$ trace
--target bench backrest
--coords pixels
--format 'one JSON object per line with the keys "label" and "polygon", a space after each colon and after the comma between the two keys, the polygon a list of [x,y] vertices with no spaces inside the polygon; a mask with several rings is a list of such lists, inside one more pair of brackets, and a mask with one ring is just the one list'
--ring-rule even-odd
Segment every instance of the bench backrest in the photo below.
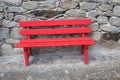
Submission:
{"label": "bench backrest", "polygon": [[[84,38],[86,33],[91,33],[91,29],[90,27],[86,27],[86,25],[90,25],[91,23],[91,19],[74,19],[72,20],[44,20],[30,21],[21,21],[20,24],[21,27],[25,27],[25,29],[22,29],[20,32],[21,35],[25,35],[29,37],[27,38],[30,38],[30,35],[43,35],[58,34],[82,34],[82,38],[83,36]],[[47,28],[43,29],[34,29],[30,27],[42,27],[49,26],[47,27],[54,26],[72,26],[72,25],[76,26],[74,25],[78,25],[81,27],[73,28],[54,28],[50,29],[52,28],[48,28],[46,29]]]}

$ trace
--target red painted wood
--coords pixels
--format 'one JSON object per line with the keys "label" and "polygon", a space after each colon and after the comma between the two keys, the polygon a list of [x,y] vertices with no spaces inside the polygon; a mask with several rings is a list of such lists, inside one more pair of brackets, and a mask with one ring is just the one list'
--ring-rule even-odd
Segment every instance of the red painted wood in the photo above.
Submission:
{"label": "red painted wood", "polygon": [[84,63],[87,64],[88,64],[88,46],[86,44],[84,47]]}
{"label": "red painted wood", "polygon": [[86,41],[82,40],[84,41],[79,41],[75,42],[77,41],[73,41],[67,42],[68,41],[62,42],[64,41],[57,42],[53,42],[39,43],[30,43],[32,42],[28,43],[19,43],[21,44],[17,45],[17,48],[24,47],[43,47],[56,46],[68,46],[81,45],[88,45],[95,44],[95,42],[93,41]]}
{"label": "red painted wood", "polygon": [[29,64],[29,56],[27,50],[27,48],[24,48],[24,56],[25,62],[25,66],[28,66]]}
{"label": "red painted wood", "polygon": [[34,39],[26,40],[28,39],[24,40],[21,40],[20,43],[41,43],[54,42],[67,42],[76,41],[74,42],[81,41],[92,41],[92,38],[88,37],[84,38],[86,37],[82,38],[83,37],[79,38],[81,37],[74,37],[70,38],[46,38],[38,39]]}
{"label": "red painted wood", "polygon": [[69,25],[74,25],[87,24],[91,24],[91,19],[75,19],[77,20],[74,19],[72,20],[44,20],[30,21],[22,21],[20,22],[20,26],[23,27],[36,26],[56,26]]}
{"label": "red painted wood", "polygon": [[21,30],[20,33],[22,35],[41,35],[54,34],[70,34],[83,33],[90,33],[91,31],[91,29],[89,28],[61,28],[57,29],[40,29],[26,30]]}
{"label": "red painted wood", "polygon": [[[82,37],[85,37],[85,35],[86,34],[82,33]],[[82,28],[85,28],[84,24],[83,26],[82,24]]]}
{"label": "red painted wood", "polygon": [[[25,29],[20,31],[21,36],[22,35],[26,35],[28,39],[20,40],[20,42],[16,47],[20,48],[24,48],[25,64],[27,67],[29,64],[29,56],[33,55],[32,54],[31,48],[34,47],[42,47],[59,46],[75,46],[73,45],[80,46],[81,44],[82,48],[81,46],[82,51],[80,52],[84,53],[84,63],[87,64],[88,62],[88,46],[92,44],[96,44],[95,43],[92,39],[91,37],[85,37],[86,32],[87,33],[91,33],[91,28],[86,28],[85,25],[90,25],[91,23],[91,19],[78,19],[74,20],[45,20],[29,21],[21,21],[20,24],[21,27],[28,27]],[[82,37],[78,37],[64,38],[48,38],[36,39],[32,39],[31,40],[30,35],[46,35],[49,34],[82,34]],[[82,24],[82,27],[76,28],[67,28],[51,29],[30,29],[31,26],[42,26],[40,27],[45,26],[65,26],[67,25],[79,25],[81,26]]]}

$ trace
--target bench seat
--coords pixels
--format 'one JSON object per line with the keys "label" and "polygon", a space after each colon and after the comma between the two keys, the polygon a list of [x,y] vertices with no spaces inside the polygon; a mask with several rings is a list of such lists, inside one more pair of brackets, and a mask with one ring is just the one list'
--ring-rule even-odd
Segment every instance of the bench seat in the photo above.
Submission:
{"label": "bench seat", "polygon": [[93,38],[88,37],[90,38],[86,37],[88,38],[83,38],[78,37],[74,38],[54,38],[50,39],[52,38],[45,39],[47,38],[43,39],[35,39],[31,40],[33,39],[27,40],[21,40],[19,44],[18,43],[17,48],[30,47],[41,47],[54,46],[67,46],[80,45],[88,45],[95,44],[95,42],[91,39]]}

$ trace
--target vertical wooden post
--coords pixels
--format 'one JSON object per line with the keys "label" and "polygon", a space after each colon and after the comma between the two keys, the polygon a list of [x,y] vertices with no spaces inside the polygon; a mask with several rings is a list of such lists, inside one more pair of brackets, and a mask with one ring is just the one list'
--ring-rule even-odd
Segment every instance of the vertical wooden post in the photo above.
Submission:
{"label": "vertical wooden post", "polygon": [[[81,54],[85,53],[84,52],[84,45],[81,45]],[[83,32],[81,37],[84,38],[85,36],[85,34]],[[85,28],[84,24],[83,26],[82,24],[81,28]]]}
{"label": "vertical wooden post", "polygon": [[28,48],[24,48],[24,54],[25,66],[28,66],[29,64],[29,57],[27,49]]}
{"label": "vertical wooden post", "polygon": [[[27,35],[27,39],[30,39],[30,35]],[[30,27],[27,27],[27,30],[30,30]]]}
{"label": "vertical wooden post", "polygon": [[[85,37],[85,33],[82,33],[82,38]],[[85,25],[82,25],[82,28],[85,28]]]}
{"label": "vertical wooden post", "polygon": [[85,45],[84,48],[84,63],[87,64],[88,64],[88,45]]}

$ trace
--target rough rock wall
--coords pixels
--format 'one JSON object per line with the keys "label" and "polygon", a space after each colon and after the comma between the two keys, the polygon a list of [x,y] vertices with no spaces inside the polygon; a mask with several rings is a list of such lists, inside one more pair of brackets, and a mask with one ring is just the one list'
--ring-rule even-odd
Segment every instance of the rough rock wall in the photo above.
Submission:
{"label": "rough rock wall", "polygon": [[107,53],[108,52],[115,51],[113,52],[119,53],[120,45],[120,0],[0,0],[0,55],[18,54],[22,53],[22,49],[19,49],[15,48],[15,45],[20,41],[18,40],[22,37],[19,34],[19,26],[18,22],[21,20],[35,20],[42,19],[40,20],[53,19],[60,19],[87,18],[91,18],[93,23],[92,23],[91,27],[93,32],[92,31],[92,35],[93,39],[97,42],[97,45],[93,47],[93,46],[90,47],[90,51],[93,52],[101,53],[102,51]]}

